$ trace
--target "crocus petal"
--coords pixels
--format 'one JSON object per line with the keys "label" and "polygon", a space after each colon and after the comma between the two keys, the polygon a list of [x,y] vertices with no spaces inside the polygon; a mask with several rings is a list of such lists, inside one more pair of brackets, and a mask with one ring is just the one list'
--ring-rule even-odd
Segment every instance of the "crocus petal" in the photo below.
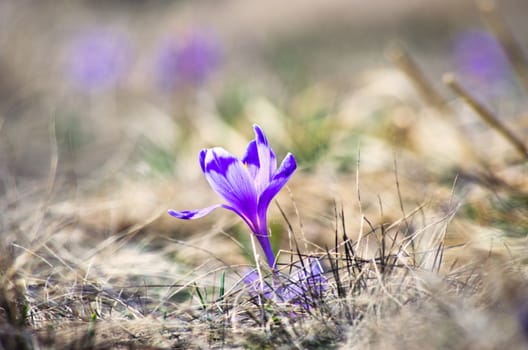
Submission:
{"label": "crocus petal", "polygon": [[271,268],[274,268],[275,262],[275,256],[272,249],[271,244],[267,230],[267,225],[266,221],[257,221],[257,219],[251,220],[247,218],[247,213],[243,209],[241,210],[228,205],[221,205],[226,209],[230,210],[234,212],[242,218],[250,228],[257,239],[266,257],[268,264]]}
{"label": "crocus petal", "polygon": [[203,149],[200,153],[199,156],[199,162],[203,173],[204,172],[205,174],[205,158],[208,150],[207,149]]}
{"label": "crocus petal", "polygon": [[260,165],[256,141],[255,139],[249,143],[245,154],[242,159],[243,164],[247,167],[248,171],[253,179],[255,180],[259,170]]}
{"label": "crocus petal", "polygon": [[212,189],[225,199],[227,206],[233,209],[249,223],[252,223],[251,227],[254,231],[258,229],[258,225],[256,212],[257,206],[257,195],[254,184],[250,176],[248,171],[240,160],[222,148],[217,147],[207,150],[204,159],[204,174]]}
{"label": "crocus petal", "polygon": [[258,224],[254,216],[249,216],[247,212],[244,208],[240,208],[224,204],[224,205],[221,206],[224,208],[232,211],[241,217],[246,223],[249,227],[253,233],[258,232],[259,228]]}
{"label": "crocus petal", "polygon": [[210,213],[221,206],[222,205],[218,204],[206,208],[194,210],[177,211],[173,210],[172,209],[167,212],[172,216],[180,219],[189,220],[200,218]]}
{"label": "crocus petal", "polygon": [[270,182],[261,195],[260,194],[258,205],[258,215],[260,220],[266,222],[266,215],[267,209],[271,201],[287,182],[293,173],[296,169],[297,165],[294,156],[290,153],[288,153],[277,171],[273,176]]}
{"label": "crocus petal", "polygon": [[263,131],[258,125],[254,125],[255,136],[256,146],[258,154],[259,164],[260,165],[258,173],[255,179],[257,191],[260,195],[262,193],[269,183],[272,177],[276,170],[276,157],[273,151],[269,145],[266,137]]}

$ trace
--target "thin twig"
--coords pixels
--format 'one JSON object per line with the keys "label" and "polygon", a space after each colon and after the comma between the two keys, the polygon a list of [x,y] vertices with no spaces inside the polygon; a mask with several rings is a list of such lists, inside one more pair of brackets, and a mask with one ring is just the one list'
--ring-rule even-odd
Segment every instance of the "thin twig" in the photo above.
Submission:
{"label": "thin twig", "polygon": [[54,116],[50,120],[48,127],[51,153],[50,160],[49,176],[48,177],[47,191],[48,199],[55,187],[56,183],[57,172],[59,160],[59,151],[57,138],[56,133],[56,120]]}
{"label": "thin twig", "polygon": [[[288,185],[285,186],[285,187],[290,197],[293,209],[294,209],[295,215],[298,219],[298,222],[302,240],[303,241],[305,250],[309,249],[308,248],[308,243],[304,230],[304,226],[302,218],[298,209],[298,208],[297,204],[293,195],[293,193]],[[292,229],[292,234],[294,234],[293,230]]]}
{"label": "thin twig", "polygon": [[449,108],[444,99],[434,88],[431,83],[426,77],[422,70],[401,43],[396,42],[391,44],[387,50],[386,54],[389,60],[395,65],[404,73],[405,73],[415,87],[419,94],[421,94],[427,103],[442,112],[450,112]]}
{"label": "thin twig", "polygon": [[516,76],[527,93],[528,91],[528,62],[521,48],[515,39],[511,31],[498,13],[496,9],[495,1],[489,0],[483,0],[477,2],[478,7],[484,20],[489,27],[491,31],[501,45],[512,66],[516,73]]}
{"label": "thin twig", "polygon": [[523,157],[528,159],[528,149],[526,145],[505,125],[484,106],[480,103],[465,89],[459,84],[453,73],[446,73],[443,78],[445,84],[450,88],[470,106],[481,118],[485,122],[492,128],[502,135],[505,139],[511,143],[518,152],[522,154]]}
{"label": "thin twig", "polygon": [[259,277],[261,292],[263,296],[264,294],[264,281],[263,276],[260,265],[260,255],[258,254],[255,242],[253,235],[250,235],[251,243],[254,255],[255,265],[256,263],[256,269]]}

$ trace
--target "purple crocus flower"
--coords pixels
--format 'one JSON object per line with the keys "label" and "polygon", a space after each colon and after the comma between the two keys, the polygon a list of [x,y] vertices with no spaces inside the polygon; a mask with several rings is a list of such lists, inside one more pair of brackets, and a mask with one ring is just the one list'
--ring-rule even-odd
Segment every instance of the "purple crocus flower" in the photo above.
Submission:
{"label": "purple crocus flower", "polygon": [[67,67],[70,78],[78,84],[81,88],[88,90],[102,90],[113,87],[118,81],[124,77],[130,67],[131,46],[127,38],[116,32],[105,30],[91,30],[83,33],[74,38],[69,47]]}
{"label": "purple crocus flower", "polygon": [[269,145],[265,134],[258,125],[254,125],[255,139],[250,142],[242,159],[236,157],[221,147],[201,150],[199,157],[199,162],[206,178],[212,188],[224,199],[226,203],[214,205],[203,209],[182,211],[169,210],[169,214],[177,218],[187,220],[200,218],[220,207],[231,210],[240,216],[246,223],[255,235],[265,254],[270,267],[274,267],[275,258],[270,243],[267,222],[267,211],[271,201],[287,182],[296,169],[296,161],[292,154],[288,153],[278,169],[275,154]]}
{"label": "purple crocus flower", "polygon": [[158,82],[163,90],[170,91],[182,85],[192,85],[196,86],[204,84],[220,63],[220,51],[218,43],[213,36],[209,35],[202,31],[190,31],[188,35],[180,39],[175,39],[167,41],[160,50],[157,63]]}

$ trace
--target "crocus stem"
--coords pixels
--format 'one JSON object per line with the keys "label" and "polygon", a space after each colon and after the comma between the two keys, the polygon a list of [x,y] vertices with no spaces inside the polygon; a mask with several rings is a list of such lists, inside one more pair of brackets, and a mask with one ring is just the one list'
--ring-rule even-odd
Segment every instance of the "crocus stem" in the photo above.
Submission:
{"label": "crocus stem", "polygon": [[265,242],[261,242],[261,244],[265,253],[269,266],[275,271],[276,269],[275,261],[275,257],[271,248],[271,246],[269,240],[265,240]]}
{"label": "crocus stem", "polygon": [[254,233],[257,238],[266,257],[267,262],[271,269],[275,271],[276,269],[275,262],[275,258],[271,245],[267,231],[267,228],[264,228],[262,233]]}

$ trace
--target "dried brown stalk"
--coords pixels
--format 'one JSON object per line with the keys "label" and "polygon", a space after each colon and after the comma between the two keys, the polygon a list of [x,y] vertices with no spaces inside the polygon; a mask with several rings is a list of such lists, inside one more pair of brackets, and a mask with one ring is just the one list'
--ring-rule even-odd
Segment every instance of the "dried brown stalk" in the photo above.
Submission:
{"label": "dried brown stalk", "polygon": [[482,119],[485,122],[504,137],[507,141],[511,143],[518,152],[522,154],[523,157],[528,159],[528,148],[508,127],[483,105],[476,100],[468,91],[459,84],[454,74],[450,73],[446,73],[443,78],[445,84],[468,104]]}
{"label": "dried brown stalk", "polygon": [[515,39],[511,31],[496,9],[495,1],[489,0],[484,0],[477,3],[483,19],[501,45],[512,66],[516,73],[516,76],[520,83],[524,88],[527,93],[528,91],[528,62],[521,48]]}
{"label": "dried brown stalk", "polygon": [[394,43],[387,49],[387,57],[401,70],[407,75],[418,91],[427,102],[429,104],[435,108],[443,112],[448,112],[449,108],[444,99],[434,88],[421,69],[402,44],[398,43]]}

